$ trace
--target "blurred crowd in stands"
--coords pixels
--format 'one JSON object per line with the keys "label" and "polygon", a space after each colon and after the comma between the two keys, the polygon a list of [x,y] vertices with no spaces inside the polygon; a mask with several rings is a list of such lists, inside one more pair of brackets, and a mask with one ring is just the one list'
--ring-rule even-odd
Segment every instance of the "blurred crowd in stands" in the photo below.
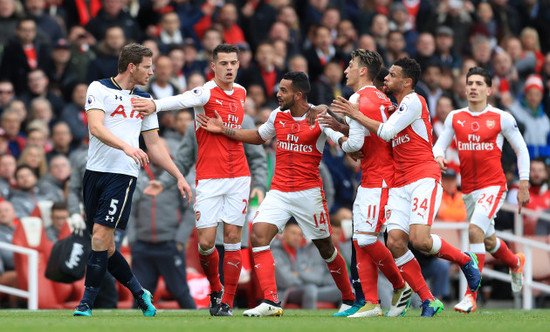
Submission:
{"label": "blurred crowd in stands", "polygon": [[[222,42],[238,45],[240,65],[237,81],[249,91],[244,110],[258,125],[267,120],[271,111],[277,107],[278,82],[286,71],[303,71],[309,74],[312,86],[309,103],[328,104],[337,96],[349,97],[353,92],[345,83],[344,71],[352,50],[359,48],[379,51],[388,69],[397,58],[408,56],[421,63],[422,75],[416,91],[428,101],[436,138],[448,113],[454,109],[465,107],[465,74],[472,65],[486,68],[494,75],[490,104],[508,111],[515,117],[531,153],[531,203],[527,207],[542,211],[550,210],[550,194],[547,189],[550,163],[550,0],[501,0],[479,1],[445,0],[88,0],[0,0],[0,241],[10,242],[18,219],[29,216],[41,200],[54,201],[57,209],[67,211],[53,217],[48,236],[55,241],[60,221],[80,212],[78,194],[72,201],[69,180],[71,173],[81,174],[88,143],[87,117],[84,108],[88,84],[95,80],[116,76],[119,50],[128,42],[140,42],[153,50],[154,75],[144,89],[156,99],[179,94],[203,84],[214,77],[210,67],[212,49]],[[360,164],[345,155],[337,145],[327,143],[322,164],[324,185],[332,220],[337,224],[350,220],[355,191],[360,181]],[[447,221],[465,221],[466,213],[460,192],[460,178],[457,153],[452,147],[446,153],[452,169],[442,179],[445,192],[438,218]],[[160,113],[160,131],[172,152],[176,151],[185,131],[193,125],[193,110]],[[502,161],[512,191],[515,185],[517,168],[514,151],[505,142]],[[549,223],[525,217],[525,234],[549,235]],[[14,269],[10,254],[0,250],[0,284],[11,277],[3,272]],[[177,216],[192,229],[194,220],[191,208],[179,204]],[[274,145],[271,141],[264,146],[268,159],[268,187],[273,168]],[[513,217],[502,211],[497,221],[497,228],[513,228]],[[190,231],[172,232],[179,249],[184,250]],[[516,195],[508,194],[511,204]]]}

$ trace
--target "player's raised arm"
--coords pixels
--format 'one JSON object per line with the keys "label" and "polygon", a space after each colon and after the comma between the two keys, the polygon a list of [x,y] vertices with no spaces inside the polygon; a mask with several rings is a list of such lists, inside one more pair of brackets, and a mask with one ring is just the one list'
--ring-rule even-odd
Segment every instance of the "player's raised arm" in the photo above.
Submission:
{"label": "player's raised arm", "polygon": [[255,144],[259,145],[264,143],[265,141],[259,134],[258,130],[254,129],[242,129],[230,128],[225,126],[220,115],[215,110],[216,118],[211,118],[203,114],[197,114],[197,121],[202,128],[212,133],[223,134],[228,137],[245,143],[251,144]]}
{"label": "player's raised arm", "polygon": [[137,164],[146,165],[149,163],[149,159],[146,153],[140,149],[133,147],[117,137],[104,125],[105,113],[99,110],[92,110],[87,112],[88,123],[91,135],[95,136],[97,138],[103,143],[114,148],[122,150],[127,155],[133,159]]}

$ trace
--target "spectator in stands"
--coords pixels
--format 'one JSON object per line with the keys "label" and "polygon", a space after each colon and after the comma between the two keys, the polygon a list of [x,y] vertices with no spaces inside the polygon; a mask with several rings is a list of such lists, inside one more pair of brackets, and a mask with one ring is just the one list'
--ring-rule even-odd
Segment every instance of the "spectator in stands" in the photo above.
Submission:
{"label": "spectator in stands", "polygon": [[205,77],[201,73],[195,72],[194,72],[187,77],[187,87],[186,91],[191,90],[197,87],[204,85],[206,82]]}
{"label": "spectator in stands", "polygon": [[[440,1],[438,4],[436,20],[438,24],[450,27],[454,32],[456,36],[468,36],[472,22],[472,16],[470,13],[474,11],[473,4],[469,1]],[[465,38],[457,38],[454,43],[453,49],[456,53],[460,54],[468,48],[468,40]]]}
{"label": "spectator in stands", "polygon": [[16,30],[16,26],[18,21],[18,17],[20,13],[17,13],[17,8],[15,0],[0,0],[0,31],[2,31],[2,34],[0,34],[0,45],[6,45],[9,39],[15,34]]}
{"label": "spectator in stands", "polygon": [[223,38],[224,42],[235,45],[239,43],[246,42],[243,31],[237,23],[238,15],[237,8],[234,3],[226,2],[220,9],[218,15],[217,21],[221,26],[223,30]]}
{"label": "spectator in stands", "polygon": [[49,79],[49,90],[53,92],[58,96],[60,96],[66,101],[70,100],[72,90],[75,84],[78,83],[79,79],[76,73],[72,69],[70,61],[71,59],[71,54],[70,45],[66,39],[58,39],[53,45],[53,50],[51,54],[51,63],[49,69],[47,72]]}
{"label": "spectator in stands", "polygon": [[274,63],[275,67],[283,72],[287,71],[288,46],[286,41],[282,39],[272,39],[272,41],[271,42],[274,48]]}
{"label": "spectator in stands", "polygon": [[1,80],[0,83],[0,114],[6,109],[9,103],[9,102],[13,100],[15,96],[15,91],[12,82],[8,80]]}
{"label": "spectator in stands", "polygon": [[[12,241],[16,226],[16,214],[13,205],[8,201],[0,201],[0,242],[11,243]],[[17,288],[17,276],[15,270],[14,260],[12,251],[3,249],[0,249],[0,285]],[[9,307],[15,307],[17,298],[14,296],[9,296]]]}
{"label": "spectator in stands", "polygon": [[325,263],[322,259],[313,243],[302,245],[303,238],[301,230],[296,221],[292,220],[286,224],[282,237],[274,240],[271,245],[271,249],[275,263],[275,271],[278,294],[284,294],[282,297],[283,306],[288,303],[292,303],[300,305],[304,309],[316,309],[318,301],[335,303],[335,308],[341,300],[341,295],[331,276],[329,271]]}
{"label": "spectator in stands", "polygon": [[61,113],[61,118],[69,127],[71,135],[73,139],[72,145],[77,146],[81,144],[83,140],[88,138],[87,116],[84,110],[86,99],[86,93],[88,85],[84,83],[79,83],[74,88],[72,92],[72,101],[66,104]]}
{"label": "spectator in stands", "polygon": [[28,90],[20,95],[20,99],[24,102],[28,109],[30,109],[31,102],[38,97],[42,97],[46,99],[50,102],[54,117],[59,117],[64,106],[64,102],[62,98],[54,93],[49,89],[49,80],[44,70],[42,69],[35,69],[30,71],[27,75],[28,79]]}
{"label": "spectator in stands", "polygon": [[389,62],[387,65],[389,66],[398,59],[404,57],[408,55],[405,50],[406,43],[402,33],[397,30],[393,30],[389,32],[386,47],[386,51],[387,51],[386,55]]}
{"label": "spectator in stands", "polygon": [[268,39],[268,33],[271,26],[276,20],[277,10],[270,5],[268,1],[262,0],[246,0],[244,4],[240,9],[240,15],[241,25],[247,41],[253,50],[263,41]]}
{"label": "spectator in stands", "polygon": [[49,200],[56,201],[63,200],[63,195],[61,190],[56,190],[56,188],[50,188],[46,191],[39,190],[37,186],[37,177],[31,167],[23,164],[18,166],[16,170],[15,175],[17,189],[12,191],[9,199],[15,209],[17,217],[18,218],[29,216],[37,206],[37,202],[43,200]]}
{"label": "spectator in stands", "polygon": [[95,38],[81,26],[77,25],[71,28],[67,39],[70,45],[71,56],[70,57],[70,71],[75,74],[79,82],[85,82],[88,68],[90,63],[96,56],[95,52],[91,48],[95,46],[96,42]]}
{"label": "spectator in stands", "polygon": [[430,62],[426,63],[422,71],[421,79],[416,86],[416,92],[425,98],[426,100],[429,111],[432,118],[437,114],[435,113],[438,100],[443,93],[443,91],[440,86],[440,82],[442,74],[442,70],[440,64],[434,56]]}
{"label": "spectator in stands", "polygon": [[353,50],[357,49],[358,35],[357,31],[354,26],[351,20],[344,19],[340,21],[337,27],[337,31],[338,33],[334,43],[340,52],[347,54],[351,53]]}
{"label": "spectator in stands", "polygon": [[45,192],[49,190],[57,191],[61,191],[63,193],[63,197],[66,198],[67,194],[66,193],[67,185],[72,171],[71,166],[69,160],[66,156],[62,155],[55,155],[51,160],[49,164],[49,170],[47,174],[40,178],[37,184],[39,190]]}
{"label": "spectator in stands", "polygon": [[500,38],[501,29],[499,29],[499,26],[494,16],[493,10],[489,2],[479,2],[477,5],[477,10],[475,13],[475,22],[471,28],[469,32],[471,37],[476,34],[481,34],[489,38],[493,46],[497,45],[498,38]]}
{"label": "spectator in stands", "polygon": [[544,55],[541,51],[538,31],[531,27],[526,27],[521,31],[520,38],[524,52],[533,54],[536,60],[535,67],[535,73],[540,74],[545,60]]}
{"label": "spectator in stands", "polygon": [[48,152],[46,156],[48,163],[57,155],[62,155],[68,158],[73,150],[71,143],[73,139],[70,128],[66,122],[56,122],[52,129],[51,141],[52,143],[52,150]]}
{"label": "spectator in stands", "polygon": [[387,15],[381,14],[377,14],[373,17],[370,29],[370,34],[374,39],[376,43],[378,49],[385,49],[388,35],[390,30],[389,27],[389,20]]}
{"label": "spectator in stands", "polygon": [[61,231],[65,226],[68,222],[69,217],[69,213],[66,201],[58,201],[54,202],[51,208],[51,218],[52,224],[45,229],[46,234],[49,240],[53,242],[53,243],[57,242]]}
{"label": "spectator in stands", "polygon": [[431,33],[427,32],[422,32],[419,36],[416,43],[416,52],[414,57],[420,65],[423,72],[427,67],[427,65],[436,61],[437,57],[435,53],[436,48],[435,47],[435,41],[434,37]]}
{"label": "spectator in stands", "polygon": [[[29,118],[26,120],[30,121],[27,127],[27,133],[29,130],[29,126],[31,122],[41,122],[47,129],[54,123],[55,117],[51,102],[47,99],[43,97],[39,96],[32,99],[29,106]],[[49,152],[49,148],[44,151]],[[49,136],[49,131],[48,134],[45,138],[47,139],[47,136]]]}
{"label": "spectator in stands", "polygon": [[[103,0],[103,5],[95,17],[89,21],[85,28],[94,36],[96,40],[101,40],[107,37],[107,30],[115,26],[120,27],[124,33],[125,39],[137,42],[142,41],[143,33],[139,26],[129,13],[124,8],[124,4],[123,0]],[[114,77],[117,74],[113,74]]]}
{"label": "spectator in stands", "polygon": [[302,38],[300,27],[300,22],[296,10],[293,6],[289,5],[284,5],[278,9],[276,19],[277,17],[277,22],[281,22],[287,26],[289,34],[289,38],[288,42],[290,46],[289,47],[289,53],[293,55],[299,53],[302,48],[301,42]]}
{"label": "spectator in stands", "polygon": [[493,47],[490,41],[486,36],[481,35],[477,35],[473,37],[471,44],[472,44],[472,52],[471,54],[473,58],[478,64],[479,66],[491,71],[492,69],[491,64],[491,60]]}
{"label": "spectator in stands", "polygon": [[34,173],[37,179],[45,175],[48,169],[44,151],[42,147],[35,145],[27,145],[21,154],[17,161],[18,167],[24,165],[31,169]]}
{"label": "spectator in stands", "polygon": [[[105,32],[105,38],[99,42],[97,49],[97,57],[89,63],[86,77],[86,81],[89,85],[92,81],[116,76],[118,72],[118,56],[126,42],[122,28],[116,26],[108,28]],[[106,0],[109,1],[122,1],[120,0]]]}
{"label": "spectator in stands", "polygon": [[33,145],[38,146],[43,148],[44,154],[51,150],[51,146],[48,141],[49,134],[49,130],[47,126],[43,122],[39,120],[32,120],[27,127],[27,146]]}
{"label": "spectator in stands", "polygon": [[184,42],[184,37],[180,29],[181,23],[178,14],[174,12],[169,12],[162,15],[160,27],[160,31],[158,39],[164,52],[162,53],[166,53],[169,48],[174,45],[180,45]]}
{"label": "spectator in stands", "polygon": [[15,187],[15,179],[16,159],[10,154],[4,153],[0,155],[0,201],[9,197],[11,189]]}
{"label": "spectator in stands", "polygon": [[24,2],[27,13],[36,23],[37,29],[45,34],[49,39],[49,43],[52,44],[57,40],[65,37],[63,30],[57,20],[46,12],[46,0],[25,0]]}
{"label": "spectator in stands", "polygon": [[297,54],[289,58],[289,71],[300,71],[305,73],[308,74],[308,65],[307,60],[304,56],[300,54]]}
{"label": "spectator in stands", "polygon": [[521,19],[519,14],[512,4],[507,0],[492,0],[491,3],[497,24],[500,28],[500,32],[501,36],[505,36],[512,35],[516,36],[519,35],[521,27]]}
{"label": "spectator in stands", "polygon": [[173,77],[177,82],[181,90],[180,92],[182,93],[187,90],[187,86],[186,77],[183,72],[183,68],[185,64],[185,54],[182,47],[174,46],[169,51],[167,55],[170,59],[172,64],[172,69]]}
{"label": "spectator in stands", "polygon": [[43,43],[39,43],[37,39],[37,29],[35,21],[30,18],[25,18],[18,21],[15,37],[10,40],[5,46],[3,52],[2,61],[0,67],[0,78],[7,79],[13,83],[16,95],[22,94],[28,88],[28,81],[27,74],[32,70],[39,68],[47,68],[50,52],[49,47]]}
{"label": "spectator in stands", "polygon": [[323,73],[313,85],[309,100],[312,104],[317,105],[321,104],[330,105],[337,96],[351,96],[354,91],[342,83],[343,73],[339,63],[331,61],[324,67]]}
{"label": "spectator in stands", "polygon": [[550,132],[550,120],[544,110],[542,100],[544,89],[541,77],[537,73],[529,76],[525,82],[524,92],[509,108],[510,112],[513,114],[517,121],[525,126],[525,130],[523,136],[527,145],[534,146],[544,146],[548,144],[548,135]]}
{"label": "spectator in stands", "polygon": [[414,54],[415,47],[418,37],[418,33],[415,29],[414,24],[414,19],[411,20],[410,14],[405,6],[400,2],[394,2],[394,3],[391,9],[391,14],[390,16],[391,20],[389,23],[389,29],[392,31],[399,31],[402,35],[404,39],[405,44],[404,51],[410,54]]}
{"label": "spectator in stands", "polygon": [[282,79],[283,72],[275,66],[274,57],[274,46],[269,42],[261,42],[256,49],[255,62],[250,66],[248,70],[244,71],[241,79],[242,83],[246,88],[252,84],[261,85],[268,100],[274,100],[276,92],[278,91],[278,82]]}
{"label": "spectator in stands", "polygon": [[436,218],[444,221],[459,222],[467,221],[467,212],[462,194],[458,189],[457,174],[454,170],[449,168],[445,173],[442,173],[442,182],[441,182],[443,190],[440,207]]}
{"label": "spectator in stands", "polygon": [[512,36],[510,36],[503,41],[504,48],[506,52],[510,55],[512,59],[520,80],[524,79],[530,74],[534,73],[536,65],[536,59],[534,53],[524,52],[523,47],[519,38]]}
{"label": "spectator in stands", "polygon": [[187,109],[183,109],[185,110],[180,110],[176,113],[174,121],[173,130],[165,132],[164,138],[165,138],[169,148],[170,148],[170,151],[176,151],[179,146],[184,135],[189,126],[193,121],[193,113]]}
{"label": "spectator in stands", "polygon": [[520,83],[518,76],[517,71],[513,65],[510,55],[502,49],[497,49],[493,57],[493,66],[494,70],[493,81],[494,90],[492,92],[494,93],[498,103],[504,108],[508,108],[513,102],[515,97],[519,95]]}
{"label": "spectator in stands", "polygon": [[454,34],[453,30],[449,27],[445,26],[441,26],[437,28],[435,36],[435,44],[436,48],[435,53],[441,63],[443,68],[450,69],[454,74],[458,74],[461,68],[462,64],[462,59],[458,53],[453,49],[454,41]]}
{"label": "spectator in stands", "polygon": [[248,43],[244,42],[246,43],[240,43],[236,45],[239,49],[238,60],[239,58],[239,70],[237,74],[237,81],[240,81],[239,80],[242,75],[242,73],[249,69],[250,67],[253,63],[253,54]]}
{"label": "spectator in stands", "polygon": [[149,181],[159,178],[165,171],[153,163],[142,168],[136,185],[136,189],[133,199],[133,207],[129,223],[128,237],[131,244],[132,262],[132,268],[136,276],[144,287],[154,293],[159,277],[163,276],[168,290],[178,302],[180,308],[195,309],[196,305],[191,295],[187,283],[185,245],[188,239],[185,231],[188,223],[194,223],[194,219],[182,220],[183,211],[190,208],[183,200],[177,186],[173,186],[154,197],[143,194],[143,190],[148,186]]}
{"label": "spectator in stands", "polygon": [[19,113],[15,110],[8,108],[2,113],[1,118],[1,127],[4,131],[6,137],[8,141],[8,150],[7,152],[12,154],[15,158],[19,157],[26,143],[26,141],[21,131],[21,125],[23,121]]}
{"label": "spectator in stands", "polygon": [[308,70],[310,81],[315,82],[320,74],[322,73],[325,65],[330,61],[343,62],[345,57],[334,47],[332,37],[331,39],[330,31],[327,27],[323,26],[316,27],[313,35],[312,46],[304,51],[303,55],[307,59],[308,65]]}
{"label": "spectator in stands", "polygon": [[[550,192],[548,189],[548,173],[544,158],[535,158],[530,161],[529,186],[530,202],[524,207],[537,211],[543,211],[547,212],[550,208]],[[543,235],[549,235],[550,223],[543,220],[539,220],[535,217],[525,215],[523,220],[524,224],[524,235],[531,235],[535,234]],[[517,203],[517,201],[512,203]]]}

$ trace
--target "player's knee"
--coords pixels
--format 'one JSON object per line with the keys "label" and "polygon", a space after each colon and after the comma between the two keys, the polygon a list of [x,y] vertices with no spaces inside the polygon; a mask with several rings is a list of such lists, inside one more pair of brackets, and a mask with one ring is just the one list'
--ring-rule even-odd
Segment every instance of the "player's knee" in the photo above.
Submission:
{"label": "player's knee", "polygon": [[410,237],[410,241],[412,245],[415,249],[420,250],[427,252],[431,251],[432,245],[432,240],[430,236],[419,236],[411,235]]}
{"label": "player's knee", "polygon": [[201,238],[203,239],[199,239],[199,246],[201,250],[206,251],[213,248],[215,245],[215,239],[211,239]]}
{"label": "player's knee", "polygon": [[484,232],[479,226],[472,224],[471,223],[468,230],[470,242],[479,243],[484,237]]}
{"label": "player's knee", "polygon": [[484,241],[485,247],[487,252],[488,251],[492,251],[496,246],[496,237],[494,236],[490,236],[492,237],[485,238]]}

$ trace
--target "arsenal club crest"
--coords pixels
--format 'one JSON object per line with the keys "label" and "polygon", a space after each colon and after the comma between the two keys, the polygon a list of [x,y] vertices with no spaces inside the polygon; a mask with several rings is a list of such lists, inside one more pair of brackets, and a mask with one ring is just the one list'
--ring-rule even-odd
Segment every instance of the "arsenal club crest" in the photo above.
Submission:
{"label": "arsenal club crest", "polygon": [[196,211],[195,213],[195,217],[197,222],[199,221],[201,215],[200,211]]}
{"label": "arsenal club crest", "polygon": [[493,129],[495,126],[495,120],[487,120],[486,123],[488,129]]}

